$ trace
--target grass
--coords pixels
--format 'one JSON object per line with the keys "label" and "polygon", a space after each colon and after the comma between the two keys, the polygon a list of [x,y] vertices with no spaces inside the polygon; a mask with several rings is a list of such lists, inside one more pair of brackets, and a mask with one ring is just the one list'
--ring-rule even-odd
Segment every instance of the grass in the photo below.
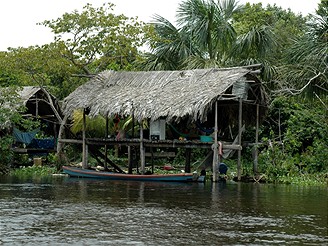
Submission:
{"label": "grass", "polygon": [[43,166],[30,166],[26,167],[21,167],[16,169],[12,169],[9,174],[11,176],[13,176],[21,178],[28,178],[41,177],[45,177],[53,174],[57,172],[56,168],[55,167]]}

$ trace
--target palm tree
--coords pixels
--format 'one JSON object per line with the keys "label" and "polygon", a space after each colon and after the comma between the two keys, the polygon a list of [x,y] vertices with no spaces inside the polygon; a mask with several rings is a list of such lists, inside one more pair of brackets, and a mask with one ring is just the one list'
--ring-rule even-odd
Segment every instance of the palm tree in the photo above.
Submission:
{"label": "palm tree", "polygon": [[240,10],[240,6],[237,6],[236,0],[225,0],[217,2],[213,0],[188,0],[181,3],[177,12],[177,22],[184,32],[188,33],[192,41],[192,44],[196,46],[199,54],[200,54],[206,59],[213,59],[220,60],[220,57],[229,50],[236,37],[235,31],[231,24],[232,14]]}
{"label": "palm tree", "polygon": [[145,63],[143,63],[143,68],[149,70],[170,69],[188,69],[245,65],[263,62],[259,57],[264,58],[275,42],[270,28],[261,26],[252,28],[245,36],[238,37],[232,23],[233,15],[243,10],[243,6],[237,4],[237,0],[185,0],[179,6],[177,13],[177,27],[164,18],[158,15],[154,17],[152,24],[158,38],[152,44],[151,53],[147,54]]}
{"label": "palm tree", "polygon": [[150,40],[149,46],[151,47],[151,53],[147,53],[145,56],[145,62],[141,64],[144,70],[173,70],[181,68],[183,61],[191,55],[195,53],[194,49],[190,42],[189,34],[176,27],[168,20],[158,15],[155,15],[151,24],[153,25],[156,33],[156,38]]}
{"label": "palm tree", "polygon": [[286,51],[285,64],[279,68],[280,81],[286,82],[282,85],[283,90],[279,90],[293,94],[300,94],[305,90],[310,97],[318,97],[318,94],[322,94],[327,95],[328,89],[328,29],[328,1],[322,0],[317,11],[317,15],[311,15],[307,25],[307,32],[299,38],[294,40],[294,44]]}
{"label": "palm tree", "polygon": [[146,62],[142,64],[144,69],[152,70],[165,69],[200,68],[205,67],[215,67],[220,66],[225,59],[233,43],[236,38],[236,34],[230,22],[233,13],[240,10],[240,6],[237,5],[235,0],[223,0],[219,2],[212,0],[186,0],[180,4],[177,13],[177,26],[176,26],[161,16],[155,15],[151,23],[154,27],[157,37],[151,44],[151,53],[146,55]]}

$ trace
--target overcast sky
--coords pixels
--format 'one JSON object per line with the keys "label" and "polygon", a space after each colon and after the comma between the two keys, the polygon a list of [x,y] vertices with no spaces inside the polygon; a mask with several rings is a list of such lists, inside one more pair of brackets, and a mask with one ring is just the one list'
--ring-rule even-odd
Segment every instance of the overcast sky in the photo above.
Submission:
{"label": "overcast sky", "polygon": [[[42,45],[53,41],[53,36],[50,29],[36,24],[45,20],[57,19],[67,12],[69,13],[76,9],[81,10],[87,3],[91,3],[94,7],[98,7],[107,1],[101,0],[2,0],[0,4],[1,13],[0,16],[0,51],[5,51],[9,47],[17,48],[18,47],[27,47],[31,45]],[[140,20],[148,22],[153,14],[158,14],[168,19],[173,22],[175,19],[175,15],[178,5],[183,0],[111,0],[116,6],[114,10],[116,14],[123,14],[127,16],[138,16]],[[238,0],[243,4],[247,2],[255,3],[262,2],[265,7],[268,3],[275,4],[285,9],[290,8],[293,12],[305,15],[309,13],[313,13],[317,7],[320,0],[246,0]]]}

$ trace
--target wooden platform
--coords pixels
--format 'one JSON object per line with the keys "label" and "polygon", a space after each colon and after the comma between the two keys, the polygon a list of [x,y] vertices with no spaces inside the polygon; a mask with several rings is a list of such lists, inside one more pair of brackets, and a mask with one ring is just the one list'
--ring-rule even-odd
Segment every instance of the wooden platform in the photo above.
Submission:
{"label": "wooden platform", "polygon": [[15,153],[22,154],[26,154],[43,153],[52,153],[57,151],[54,149],[44,149],[28,148],[12,148],[12,151]]}
{"label": "wooden platform", "polygon": [[[156,141],[145,139],[143,141],[144,148],[145,147],[172,148],[196,148],[211,149],[214,142],[202,142],[199,140],[191,140],[193,141],[188,140],[184,141],[176,140],[158,140]],[[107,145],[117,145],[136,146],[140,146],[140,139],[122,139],[122,140],[99,138],[86,138],[86,145],[98,145],[102,146]],[[241,150],[243,146],[223,142],[223,149]],[[81,144],[83,143],[81,139],[59,139],[58,141],[61,143]]]}

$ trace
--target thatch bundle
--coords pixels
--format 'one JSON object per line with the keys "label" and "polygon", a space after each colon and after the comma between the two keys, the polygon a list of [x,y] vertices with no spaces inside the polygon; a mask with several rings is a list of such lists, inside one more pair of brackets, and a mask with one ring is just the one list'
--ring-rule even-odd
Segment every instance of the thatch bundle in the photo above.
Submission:
{"label": "thatch bundle", "polygon": [[105,71],[96,76],[85,84],[79,87],[67,97],[64,100],[64,114],[71,114],[76,109],[88,108],[90,111],[89,116],[95,116],[99,114],[110,117],[115,115],[126,116],[134,114],[135,119],[139,121],[147,118],[153,120],[164,117],[169,121],[173,121],[178,120],[184,117],[188,117],[194,120],[205,120],[208,113],[212,108],[214,102],[232,86],[236,82],[248,74],[251,70],[244,68],[231,68],[227,69],[204,69],[177,71],[125,72]]}

